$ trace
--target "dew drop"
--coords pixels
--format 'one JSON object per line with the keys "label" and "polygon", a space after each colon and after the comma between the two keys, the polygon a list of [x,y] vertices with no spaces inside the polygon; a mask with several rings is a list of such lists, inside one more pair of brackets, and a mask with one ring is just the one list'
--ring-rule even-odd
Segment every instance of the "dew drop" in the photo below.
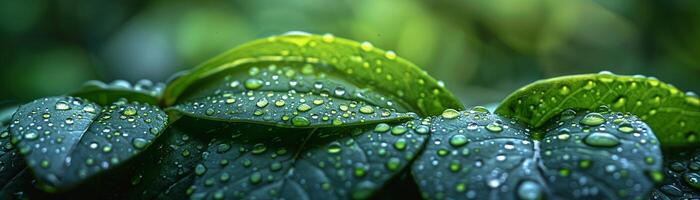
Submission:
{"label": "dew drop", "polygon": [[467,144],[467,140],[466,136],[465,136],[461,134],[459,134],[451,136],[449,140],[449,144],[453,146],[454,147],[459,147],[464,145]]}
{"label": "dew drop", "polygon": [[310,121],[305,117],[300,116],[296,116],[291,119],[293,127],[294,126],[301,127],[309,126],[310,125]]}
{"label": "dew drop", "polygon": [[460,113],[457,110],[453,109],[447,109],[442,112],[441,116],[446,119],[453,119],[459,116]]}
{"label": "dew drop", "polygon": [[333,142],[328,146],[327,151],[328,153],[333,154],[337,154],[341,152],[342,150],[342,149],[341,145],[337,142]]}
{"label": "dew drop", "polygon": [[396,157],[392,157],[388,159],[385,165],[387,169],[391,171],[395,171],[399,169],[401,162],[402,161],[398,158]]}
{"label": "dew drop", "polygon": [[55,108],[57,110],[67,110],[71,109],[70,105],[68,103],[61,101],[60,101],[56,103]]}
{"label": "dew drop", "polygon": [[392,60],[396,59],[397,56],[395,52],[393,51],[386,51],[385,53],[385,57],[390,60]]}
{"label": "dew drop", "polygon": [[543,190],[542,186],[536,182],[528,180],[524,180],[526,181],[521,182],[518,187],[517,190],[517,194],[520,199],[525,200],[535,200],[540,199],[542,198]]}
{"label": "dew drop", "polygon": [[137,149],[142,149],[148,144],[148,140],[141,138],[137,138],[139,137],[132,139],[132,145]]}
{"label": "dew drop", "polygon": [[377,125],[374,130],[376,132],[382,133],[387,131],[392,128],[391,127],[391,126],[385,123],[381,123],[377,124]]}
{"label": "dew drop", "polygon": [[619,145],[620,141],[617,137],[611,134],[602,132],[595,132],[585,136],[584,141],[585,144],[596,147],[613,147]]}
{"label": "dew drop", "polygon": [[601,114],[597,113],[593,112],[595,113],[590,113],[584,116],[580,121],[580,123],[585,125],[592,126],[596,126],[604,123],[605,121],[605,119]]}
{"label": "dew drop", "polygon": [[360,46],[363,51],[368,52],[372,50],[373,49],[373,45],[371,43],[364,41],[366,42],[362,42]]}
{"label": "dew drop", "polygon": [[368,105],[364,105],[366,106],[363,106],[358,110],[362,113],[366,114],[370,114],[374,113],[374,109],[370,106]]}
{"label": "dew drop", "polygon": [[258,79],[247,79],[244,84],[245,88],[249,89],[250,90],[255,90],[261,88],[263,84],[263,81]]}
{"label": "dew drop", "polygon": [[137,114],[137,110],[133,107],[130,106],[126,108],[122,111],[122,115],[127,116],[133,116]]}

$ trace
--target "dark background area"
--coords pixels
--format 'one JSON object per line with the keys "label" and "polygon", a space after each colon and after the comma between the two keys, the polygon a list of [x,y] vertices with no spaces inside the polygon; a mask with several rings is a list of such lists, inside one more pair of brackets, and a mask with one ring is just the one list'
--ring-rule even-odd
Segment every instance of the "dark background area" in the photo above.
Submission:
{"label": "dark background area", "polygon": [[64,94],[78,88],[85,81],[95,79],[105,81],[150,79],[163,82],[174,72],[188,69],[226,50],[251,40],[292,31],[303,31],[319,34],[327,33],[359,41],[369,41],[377,47],[394,51],[425,69],[433,76],[445,82],[447,87],[469,106],[497,102],[516,89],[535,80],[568,74],[591,73],[606,70],[619,74],[640,74],[657,77],[686,91],[700,91],[700,1],[602,0],[594,1],[572,0],[489,0],[479,1],[457,0],[390,1],[364,0],[285,0],[225,1],[129,0],[120,2],[108,0],[0,0],[0,85],[0,102],[22,102],[45,96]]}

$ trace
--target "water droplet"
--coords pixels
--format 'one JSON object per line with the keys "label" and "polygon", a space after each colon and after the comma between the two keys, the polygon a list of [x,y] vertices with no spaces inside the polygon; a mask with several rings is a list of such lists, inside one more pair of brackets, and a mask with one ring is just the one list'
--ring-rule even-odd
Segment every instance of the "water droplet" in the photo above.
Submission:
{"label": "water droplet", "polygon": [[202,176],[207,170],[207,168],[202,164],[197,164],[195,168],[195,174],[199,176]]}
{"label": "water droplet", "polygon": [[29,140],[33,140],[38,138],[39,134],[35,132],[29,132],[24,134],[24,138]]}
{"label": "water droplet", "polygon": [[404,150],[406,147],[406,143],[407,143],[405,139],[403,138],[399,138],[396,142],[395,140],[394,147],[398,150]]}
{"label": "water droplet", "polygon": [[490,111],[486,108],[482,106],[475,106],[471,108],[472,113],[473,112],[480,113],[490,113]]}
{"label": "water droplet", "polygon": [[397,56],[395,52],[393,51],[386,51],[385,53],[385,57],[390,60],[392,60],[396,59]]}
{"label": "water droplet", "polygon": [[329,152],[327,153],[333,154],[337,154],[341,152],[342,150],[342,148],[340,144],[336,141],[337,142],[332,142],[328,147],[327,151]]}
{"label": "water droplet", "polygon": [[447,109],[442,112],[441,116],[446,119],[453,119],[459,116],[460,112],[454,109]]}
{"label": "water droplet", "polygon": [[327,43],[331,43],[333,42],[335,38],[334,35],[330,34],[331,33],[327,33],[322,36],[322,41]]}
{"label": "water droplet", "polygon": [[255,90],[261,88],[263,85],[263,81],[258,79],[247,79],[244,84],[245,88],[249,89],[250,90]]}
{"label": "water droplet", "polygon": [[696,189],[700,189],[700,175],[699,175],[696,173],[691,172],[683,174],[683,178],[686,183]]}
{"label": "water droplet", "polygon": [[280,107],[281,107],[285,105],[285,101],[283,100],[278,100],[275,102],[275,106]]}
{"label": "water droplet", "polygon": [[268,104],[268,100],[265,98],[264,98],[260,99],[260,100],[256,102],[256,106],[260,108],[263,108],[267,106]]}
{"label": "water droplet", "polygon": [[498,124],[500,123],[493,122],[491,123],[489,123],[486,127],[486,129],[492,132],[497,133],[502,131],[503,129],[502,125]]}
{"label": "water droplet", "polygon": [[567,86],[562,86],[559,91],[560,94],[563,95],[568,95],[570,92],[570,88]]}
{"label": "water droplet", "polygon": [[382,133],[387,131],[392,128],[391,127],[391,126],[385,123],[381,123],[377,124],[377,125],[374,130],[376,132]]}
{"label": "water droplet", "polygon": [[56,103],[55,108],[57,110],[67,110],[71,109],[70,105],[68,103],[61,101],[60,101]]}
{"label": "water droplet", "polygon": [[340,86],[339,86],[335,88],[334,93],[337,96],[341,96],[345,94],[346,92],[344,87]]}
{"label": "water droplet", "polygon": [[372,50],[373,49],[373,45],[371,43],[364,41],[366,42],[362,42],[360,46],[363,51],[368,52]]}
{"label": "water droplet", "polygon": [[591,146],[600,147],[613,147],[619,145],[620,141],[617,137],[611,134],[602,132],[595,132],[585,136],[584,141],[584,143]]}
{"label": "water droplet", "polygon": [[231,147],[231,145],[224,143],[217,145],[217,153],[224,153],[228,151]]}
{"label": "water droplet", "polygon": [[45,119],[47,119],[51,117],[50,113],[45,113],[41,116]]}
{"label": "water droplet", "polygon": [[394,126],[391,130],[391,133],[394,135],[399,135],[404,134],[407,130],[407,128],[405,126],[401,125],[396,125],[398,126]]}
{"label": "water droplet", "polygon": [[621,123],[617,129],[619,131],[625,133],[632,133],[630,132],[634,131],[634,127],[629,123],[622,123],[622,125]]}
{"label": "water droplet", "polygon": [[254,145],[251,152],[253,154],[261,154],[265,152],[267,148],[266,147],[263,143],[258,143]]}
{"label": "water droplet", "polygon": [[467,130],[469,130],[473,131],[478,129],[478,124],[473,122],[471,122],[467,124]]}
{"label": "water droplet", "polygon": [[368,105],[364,105],[366,106],[363,106],[358,110],[362,113],[366,114],[370,114],[374,113],[374,109],[370,106]]}
{"label": "water droplet", "polygon": [[255,172],[250,175],[249,180],[252,184],[257,184],[261,182],[262,178],[262,174],[259,172]]}
{"label": "water droplet", "polygon": [[96,109],[92,106],[85,106],[83,109],[84,112],[93,113],[97,112],[96,111]]}
{"label": "water droplet", "polygon": [[304,103],[300,104],[297,108],[297,110],[301,112],[305,112],[311,109],[311,107],[307,104]]}
{"label": "water droplet", "polygon": [[401,161],[400,159],[395,157],[392,157],[388,159],[385,166],[386,166],[387,169],[391,171],[396,171],[400,167]]}
{"label": "water droplet", "polygon": [[572,119],[575,118],[576,114],[575,110],[567,109],[563,111],[562,111],[560,115],[560,121],[567,121]]}
{"label": "water droplet", "polygon": [[296,116],[291,119],[293,127],[294,126],[301,127],[309,126],[310,125],[310,121],[306,118],[301,116]]}
{"label": "water droplet", "polygon": [[211,108],[209,108],[205,110],[205,114],[209,116],[213,115],[214,113],[215,115],[215,110]]}
{"label": "water droplet", "polygon": [[602,124],[606,121],[604,117],[601,114],[597,113],[593,112],[595,113],[590,113],[584,116],[580,121],[580,123],[585,125],[592,126],[596,126]]}
{"label": "water droplet", "polygon": [[525,200],[537,200],[542,198],[543,190],[542,186],[536,182],[528,180],[524,180],[526,181],[521,182],[518,187],[517,190],[517,194],[520,199]]}
{"label": "water droplet", "polygon": [[449,140],[449,144],[453,146],[454,147],[459,147],[464,145],[468,143],[466,136],[459,134],[451,136]]}
{"label": "water droplet", "polygon": [[137,149],[142,149],[148,144],[148,140],[141,138],[137,138],[139,137],[132,139],[132,145]]}
{"label": "water droplet", "polygon": [[137,114],[137,110],[133,107],[129,106],[130,107],[125,108],[122,112],[123,115],[128,116],[133,116]]}

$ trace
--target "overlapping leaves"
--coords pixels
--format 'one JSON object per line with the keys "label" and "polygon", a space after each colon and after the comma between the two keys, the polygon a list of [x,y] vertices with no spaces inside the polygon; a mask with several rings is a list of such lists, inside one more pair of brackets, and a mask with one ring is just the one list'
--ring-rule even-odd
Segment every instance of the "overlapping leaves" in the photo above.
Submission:
{"label": "overlapping leaves", "polygon": [[425,151],[413,166],[413,174],[421,189],[423,197],[430,199],[643,199],[653,187],[655,181],[661,180],[661,152],[655,136],[646,124],[635,117],[620,113],[597,113],[593,112],[577,114],[570,110],[564,112],[559,120],[554,120],[539,132],[527,128],[511,120],[490,114],[482,108],[463,112],[447,111],[433,122],[431,139]]}

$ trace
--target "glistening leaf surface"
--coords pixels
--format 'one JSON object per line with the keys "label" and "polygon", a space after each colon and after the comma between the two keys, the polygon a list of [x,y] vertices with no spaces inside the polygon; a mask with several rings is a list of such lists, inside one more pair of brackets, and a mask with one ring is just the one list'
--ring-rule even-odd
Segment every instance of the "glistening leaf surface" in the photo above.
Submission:
{"label": "glistening leaf surface", "polygon": [[219,121],[234,122],[248,122],[287,127],[318,127],[341,126],[391,121],[414,117],[415,114],[400,113],[389,107],[395,103],[388,101],[381,95],[356,88],[341,80],[335,80],[314,69],[308,65],[300,70],[290,67],[281,67],[271,64],[261,69],[254,66],[243,72],[228,74],[207,86],[183,103],[177,105],[172,109],[190,117]]}
{"label": "glistening leaf surface", "polygon": [[690,145],[700,142],[700,114],[700,100],[696,94],[691,92],[685,93],[671,85],[662,82],[654,78],[649,78],[641,76],[625,76],[606,73],[600,73],[559,77],[535,82],[518,90],[505,99],[497,109],[495,113],[524,122],[537,128],[565,109],[584,109],[593,110],[604,104],[616,112],[630,112],[638,116],[652,128],[664,147]]}
{"label": "glistening leaf surface", "polygon": [[652,199],[700,199],[700,150],[696,149],[691,150],[679,151],[672,151],[665,153],[664,167],[665,177],[663,184],[659,185],[652,194]]}
{"label": "glistening leaf surface", "polygon": [[348,129],[323,128],[285,130],[301,132],[297,134],[276,134],[281,128],[242,124],[233,135],[219,139],[210,144],[208,154],[203,163],[195,168],[196,180],[194,186],[193,199],[349,199],[367,199],[396,174],[404,169],[422,148],[427,137],[429,128],[420,121],[411,121],[405,123],[383,124],[356,127]]}
{"label": "glistening leaf surface", "polygon": [[79,98],[69,97],[51,97],[33,101],[20,107],[13,117],[13,121],[9,129],[14,141],[18,141],[16,146],[25,159],[28,166],[39,180],[47,185],[47,190],[70,188],[90,177],[113,167],[129,159],[143,150],[161,133],[167,123],[167,116],[155,106],[119,101],[107,107],[101,107],[91,102]]}
{"label": "glistening leaf surface", "polygon": [[483,111],[449,112],[433,121],[431,138],[427,144],[426,149],[413,166],[412,171],[424,197],[430,199],[640,199],[645,198],[654,185],[654,181],[660,181],[661,155],[658,143],[650,129],[635,117],[618,113],[610,114],[589,113],[585,115],[565,114],[562,121],[555,121],[548,125],[541,140],[532,140],[533,132],[515,122],[489,113]]}
{"label": "glistening leaf surface", "polygon": [[324,35],[296,34],[287,34],[280,36],[274,36],[245,44],[218,56],[202,64],[189,73],[177,78],[169,84],[164,93],[164,98],[166,105],[172,105],[187,99],[186,94],[198,90],[195,83],[232,70],[237,71],[247,71],[247,66],[256,65],[263,67],[272,64],[282,67],[289,66],[297,70],[307,66],[318,71],[323,71],[331,78],[345,81],[354,88],[376,93],[384,97],[384,101],[395,104],[381,107],[398,108],[404,108],[424,116],[436,114],[447,108],[462,109],[462,105],[451,93],[424,71],[390,51],[386,51],[373,47],[369,42],[361,43],[335,37],[329,34]]}

